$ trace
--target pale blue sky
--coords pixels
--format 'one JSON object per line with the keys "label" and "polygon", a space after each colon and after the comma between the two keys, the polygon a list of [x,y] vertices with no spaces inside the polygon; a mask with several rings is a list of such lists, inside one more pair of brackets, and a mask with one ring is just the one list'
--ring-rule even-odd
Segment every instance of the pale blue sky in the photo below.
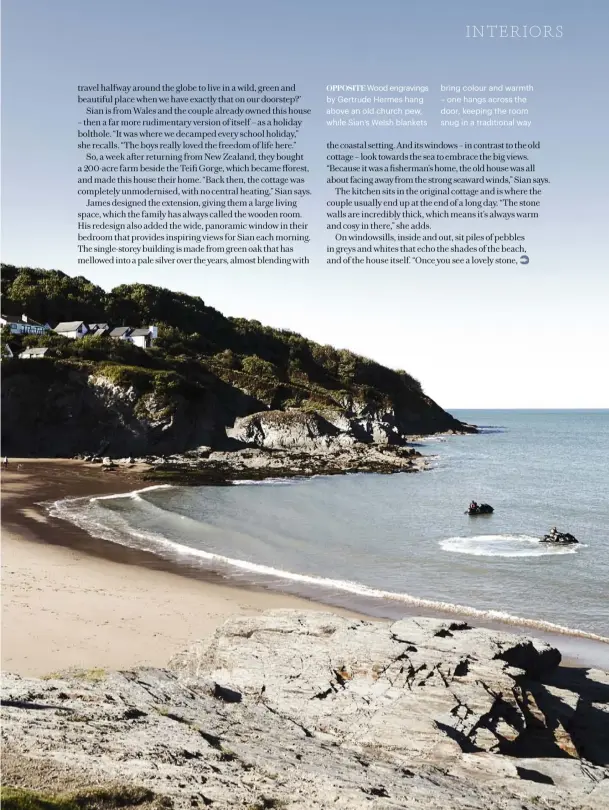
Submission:
{"label": "pale blue sky", "polygon": [[[533,2],[498,3],[444,0],[426,4],[397,0],[300,3],[264,0],[217,3],[189,0],[54,0],[5,0],[3,4],[3,261],[83,274],[107,288],[126,281],[150,282],[196,294],[226,314],[256,318],[271,325],[293,329],[319,341],[353,349],[394,367],[403,367],[420,379],[426,391],[445,407],[607,407],[609,403],[606,369],[609,290],[605,241],[609,171],[605,150],[609,120],[606,107],[608,4],[601,0]],[[311,251],[312,264],[303,268],[146,269],[76,266],[76,85],[89,83],[240,82],[295,83],[313,112],[299,143],[311,168],[315,201],[310,230],[319,247]],[[368,270],[324,265],[325,144],[331,133],[324,125],[325,84],[346,82],[428,84],[432,89],[441,83],[532,83],[530,140],[542,140],[539,163],[552,182],[545,193],[542,218],[527,229],[530,264],[511,270],[443,267],[425,270],[391,266]],[[465,39],[465,24],[563,25],[563,39]],[[447,139],[447,130],[429,125],[425,137]],[[484,130],[489,140],[505,139],[497,130]]]}

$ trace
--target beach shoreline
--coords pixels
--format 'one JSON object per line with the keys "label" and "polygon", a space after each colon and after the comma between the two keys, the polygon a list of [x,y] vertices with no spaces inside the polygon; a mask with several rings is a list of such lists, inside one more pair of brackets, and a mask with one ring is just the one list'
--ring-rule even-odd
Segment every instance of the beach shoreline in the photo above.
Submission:
{"label": "beach shoreline", "polygon": [[[323,610],[361,618],[389,620],[396,617],[386,613],[383,605],[343,597],[295,594],[262,585],[242,583],[183,561],[179,563],[150,553],[94,537],[73,524],[50,515],[43,505],[64,499],[128,493],[148,486],[143,465],[109,469],[75,460],[12,459],[2,481],[3,571],[3,624],[2,669],[25,675],[41,675],[71,667],[117,669],[143,665],[164,666],[173,653],[212,633],[227,618],[238,613],[257,613],[274,607]],[[473,624],[539,637],[559,648],[566,663],[609,668],[609,645],[578,638],[462,616]],[[455,621],[459,615],[407,605],[400,608],[402,615],[430,615]]]}
{"label": "beach shoreline", "polygon": [[[213,632],[225,620],[234,614],[256,614],[268,609],[287,608],[328,610],[327,606],[282,593],[228,583],[223,577],[179,566],[153,554],[125,547],[91,536],[76,526],[50,516],[41,504],[64,498],[116,494],[144,487],[140,472],[126,469],[107,471],[76,460],[12,460],[2,479],[2,670],[25,676],[43,676],[67,669],[128,669],[138,666],[165,666],[172,655]],[[343,615],[356,615],[348,611],[338,610]]]}

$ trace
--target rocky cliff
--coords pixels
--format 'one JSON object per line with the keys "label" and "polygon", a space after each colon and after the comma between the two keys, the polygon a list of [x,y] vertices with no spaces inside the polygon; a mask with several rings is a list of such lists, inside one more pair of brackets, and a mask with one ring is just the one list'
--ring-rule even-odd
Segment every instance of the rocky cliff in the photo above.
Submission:
{"label": "rocky cliff", "polygon": [[320,612],[276,611],[259,616],[230,619],[214,636],[174,658],[166,670],[141,669],[109,674],[96,670],[36,680],[7,675],[3,680],[3,784],[55,793],[71,790],[77,807],[87,806],[87,796],[96,796],[96,807],[151,805],[180,808],[192,807],[305,810],[316,808],[395,810],[399,808],[470,810],[601,810],[609,805],[609,675],[598,670],[559,669],[560,653],[546,644],[522,637],[433,619],[406,619],[390,624],[352,620]]}
{"label": "rocky cliff", "polygon": [[238,385],[226,381],[205,367],[179,376],[163,370],[127,369],[105,363],[80,365],[63,359],[4,361],[2,392],[2,437],[4,452],[11,456],[39,456],[44,457],[105,454],[115,457],[176,454],[203,447],[222,450],[250,447],[305,453],[327,453],[376,447],[404,447],[409,435],[467,429],[425,396],[419,397],[418,408],[380,411],[373,402],[353,401],[317,412],[311,407],[273,409],[268,403]]}
{"label": "rocky cliff", "polygon": [[13,456],[67,457],[79,454],[102,454],[117,457],[178,453],[202,446],[227,447],[226,427],[232,425],[238,416],[264,407],[260,401],[223,382],[212,374],[200,373],[197,386],[166,388],[152,384],[155,376],[141,373],[123,377],[114,374],[105,367],[85,369],[66,363],[42,360],[3,363],[2,408],[2,430],[3,452]]}

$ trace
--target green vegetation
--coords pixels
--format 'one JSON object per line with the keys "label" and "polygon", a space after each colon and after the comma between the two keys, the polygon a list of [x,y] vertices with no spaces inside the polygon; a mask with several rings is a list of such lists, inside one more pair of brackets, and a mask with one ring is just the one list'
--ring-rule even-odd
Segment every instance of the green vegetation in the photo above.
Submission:
{"label": "green vegetation", "polygon": [[[290,331],[266,327],[257,321],[226,317],[196,297],[145,284],[121,285],[108,293],[80,276],[72,278],[61,272],[2,265],[2,304],[4,314],[27,314],[30,318],[53,326],[60,321],[79,320],[136,326],[159,325],[159,336],[153,348],[146,351],[125,341],[88,337],[73,341],[52,333],[41,336],[4,336],[16,356],[26,346],[47,346],[47,357],[55,369],[79,368],[103,376],[123,386],[133,385],[138,394],[153,393],[171,398],[178,392],[191,397],[201,392],[212,377],[253,396],[272,408],[292,407],[341,410],[351,401],[363,400],[382,409],[420,402],[422,391],[419,382],[404,371],[394,371],[360,355],[316,343]],[[4,359],[2,373],[11,374],[11,363],[23,367],[23,361]],[[37,374],[44,373],[37,365]]]}
{"label": "green vegetation", "polygon": [[102,681],[107,677],[107,673],[105,669],[101,668],[94,668],[87,670],[75,670],[70,673],[71,676],[77,679],[83,680],[94,683]]}
{"label": "green vegetation", "polygon": [[105,669],[101,668],[94,668],[87,670],[76,668],[69,668],[62,671],[56,671],[50,672],[41,676],[41,680],[52,680],[70,678],[92,682],[99,682],[103,680],[107,677],[107,673]]}
{"label": "green vegetation", "polygon": [[26,789],[7,786],[2,786],[0,796],[3,810],[84,810],[85,808],[93,810],[115,810],[122,808],[134,807],[152,801],[156,795],[151,791],[143,788],[132,786],[126,786],[106,788],[94,788],[75,792],[52,795]]}

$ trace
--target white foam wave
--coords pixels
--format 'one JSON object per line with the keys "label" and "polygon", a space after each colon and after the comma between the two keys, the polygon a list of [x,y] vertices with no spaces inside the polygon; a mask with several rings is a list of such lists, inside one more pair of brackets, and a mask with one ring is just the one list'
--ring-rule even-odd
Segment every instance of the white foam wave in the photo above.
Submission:
{"label": "white foam wave", "polygon": [[250,486],[254,485],[261,486],[267,485],[274,486],[290,486],[296,484],[302,485],[318,479],[325,479],[334,478],[335,476],[328,474],[319,473],[310,475],[296,475],[288,477],[269,477],[261,479],[243,479],[235,480],[231,482],[233,486]]}
{"label": "white foam wave", "polygon": [[162,484],[158,485],[154,485],[124,493],[101,496],[97,496],[87,499],[72,499],[75,500],[89,500],[92,502],[107,500],[124,499],[129,498],[137,500],[141,500],[140,495],[143,493],[155,490],[170,489],[174,488],[173,485],[167,484]]}
{"label": "white foam wave", "polygon": [[292,478],[289,479],[285,478],[273,478],[269,477],[264,479],[250,479],[236,480],[231,483],[234,486],[270,485],[289,485],[298,480],[302,481],[304,479]]}
{"label": "white foam wave", "polygon": [[471,537],[452,537],[440,541],[439,545],[445,551],[483,557],[536,557],[572,554],[576,553],[577,548],[582,548],[582,543],[575,546],[556,546],[540,543],[539,538],[527,535],[517,535],[496,534]]}
{"label": "white foam wave", "polygon": [[105,515],[103,522],[86,510],[74,509],[75,501],[88,502],[94,507],[91,498],[57,500],[50,508],[50,514],[71,521],[93,535],[119,544],[144,550],[172,559],[188,560],[192,564],[199,562],[209,569],[222,573],[241,571],[272,579],[303,583],[324,590],[340,591],[378,600],[386,600],[411,606],[489,621],[493,620],[512,625],[609,643],[609,638],[593,633],[567,627],[543,620],[520,617],[498,610],[486,610],[453,603],[417,597],[408,594],[378,589],[356,582],[297,573],[245,560],[232,558],[202,549],[186,546],[153,532],[139,532],[132,529],[122,517],[113,515],[114,526],[110,526]]}

